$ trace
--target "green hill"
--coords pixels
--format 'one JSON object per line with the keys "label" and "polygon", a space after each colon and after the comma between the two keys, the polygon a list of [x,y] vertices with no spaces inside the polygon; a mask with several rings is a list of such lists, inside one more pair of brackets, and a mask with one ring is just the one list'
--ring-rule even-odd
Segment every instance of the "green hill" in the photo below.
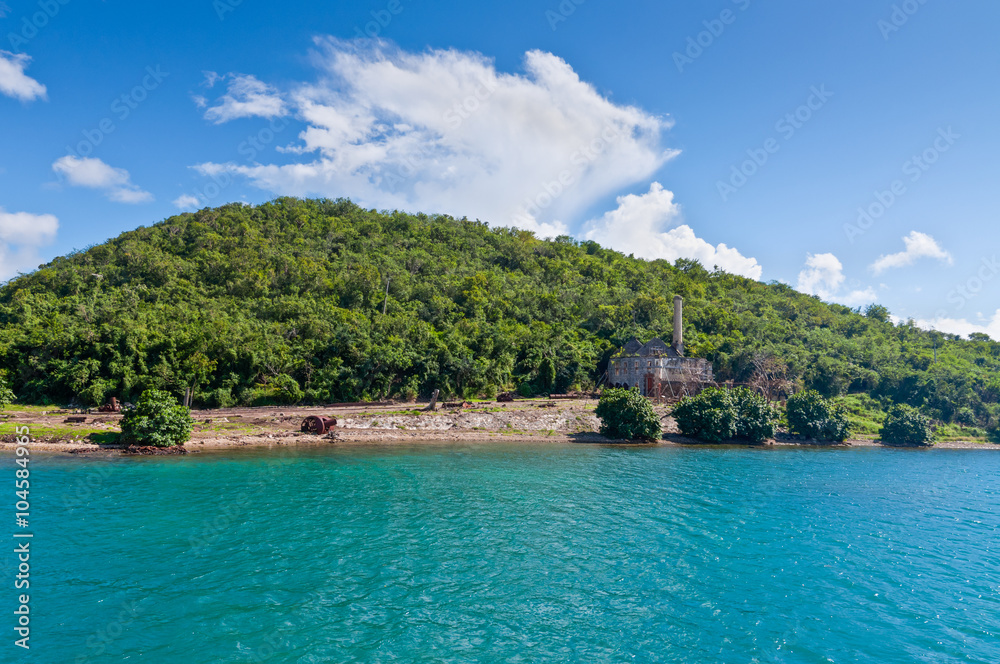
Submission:
{"label": "green hill", "polygon": [[712,360],[718,380],[755,381],[815,388],[828,395],[860,392],[917,405],[939,419],[994,427],[1000,415],[1000,344],[923,331],[910,324],[892,325],[884,307],[869,307],[866,315],[798,293],[779,283],[764,284],[721,272],[710,272],[694,261],[644,261],[568,237],[543,242],[527,232],[447,217],[368,211],[347,201],[282,199],[258,206],[235,204],[174,217],[55,261],[0,288],[0,366],[22,402],[98,404],[113,395],[129,400],[149,386],[180,394],[188,384],[196,387],[196,403],[213,406],[304,401],[322,402],[426,396],[436,388],[455,396],[491,395],[510,388],[529,394],[591,388],[603,373],[609,357],[627,337],[670,339],[673,295],[685,297],[685,338],[688,354]]}

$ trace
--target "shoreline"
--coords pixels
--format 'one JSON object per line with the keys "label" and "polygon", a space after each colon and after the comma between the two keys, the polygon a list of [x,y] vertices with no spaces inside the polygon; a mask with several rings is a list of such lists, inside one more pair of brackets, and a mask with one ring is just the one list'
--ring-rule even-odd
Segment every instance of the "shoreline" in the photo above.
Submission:
{"label": "shoreline", "polygon": [[[876,448],[924,450],[1000,450],[1000,445],[971,441],[949,441],[922,448],[891,447],[870,439],[854,439],[838,444],[801,440],[783,433],[759,446],[736,440],[718,444],[706,443],[680,435],[666,405],[654,407],[663,419],[665,435],[659,442],[648,442],[607,439],[598,433],[599,421],[594,414],[596,399],[520,400],[509,403],[486,402],[451,404],[429,412],[424,404],[351,404],[320,407],[265,407],[191,411],[196,424],[191,439],[183,446],[186,454],[231,449],[256,449],[336,446],[359,447],[415,443],[434,445],[461,443],[532,443],[658,446],[686,448],[794,448],[835,449]],[[33,452],[79,456],[127,456],[115,439],[120,415],[105,413],[82,414],[58,409],[30,408],[6,412],[0,436],[0,457],[13,453],[16,447],[15,428],[27,427],[33,440],[27,445]],[[315,414],[338,418],[338,426],[328,434],[317,435],[300,432],[302,420]]]}

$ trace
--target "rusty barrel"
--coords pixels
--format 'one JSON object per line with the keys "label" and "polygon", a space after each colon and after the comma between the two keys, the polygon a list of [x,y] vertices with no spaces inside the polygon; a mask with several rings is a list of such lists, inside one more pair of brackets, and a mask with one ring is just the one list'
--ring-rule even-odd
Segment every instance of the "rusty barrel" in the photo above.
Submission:
{"label": "rusty barrel", "polygon": [[301,432],[310,433],[316,435],[323,435],[337,426],[337,419],[333,418],[318,416],[311,416],[302,421]]}

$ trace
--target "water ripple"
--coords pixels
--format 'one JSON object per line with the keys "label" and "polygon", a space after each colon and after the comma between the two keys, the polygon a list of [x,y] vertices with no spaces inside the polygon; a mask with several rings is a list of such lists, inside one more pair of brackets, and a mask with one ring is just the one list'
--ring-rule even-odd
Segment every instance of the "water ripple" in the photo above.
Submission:
{"label": "water ripple", "polygon": [[[1000,586],[993,562],[1000,506],[1000,455],[972,452],[919,454],[890,450],[700,450],[523,444],[344,449],[274,454],[226,453],[198,458],[80,463],[53,459],[38,463],[37,576],[33,584],[38,661],[245,662],[1000,662]],[[61,498],[88,479],[90,490],[70,502]],[[126,622],[120,616],[130,601],[136,614]]]}

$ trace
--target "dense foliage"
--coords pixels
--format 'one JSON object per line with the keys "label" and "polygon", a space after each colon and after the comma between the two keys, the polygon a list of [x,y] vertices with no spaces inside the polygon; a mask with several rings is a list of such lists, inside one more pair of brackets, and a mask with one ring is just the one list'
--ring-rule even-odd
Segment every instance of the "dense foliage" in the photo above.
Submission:
{"label": "dense foliage", "polygon": [[710,359],[719,380],[758,385],[774,398],[808,387],[828,397],[854,392],[914,405],[939,420],[971,419],[982,428],[1000,425],[1000,345],[978,335],[974,341],[923,331],[911,323],[893,324],[883,307],[872,307],[863,314],[798,293],[782,283],[765,284],[703,267],[694,261],[645,261],[565,237],[543,242],[527,232],[445,217],[369,211],[347,201],[280,199],[258,206],[236,204],[179,215],[55,261],[0,288],[0,367],[22,402],[96,405],[113,396],[129,401],[150,387],[180,395],[187,386],[194,388],[197,406],[427,397],[438,387],[444,396],[485,396],[512,389],[528,395],[595,387],[610,357],[628,337],[670,339],[673,295],[685,297],[685,340],[689,355]]}
{"label": "dense foliage", "polygon": [[721,442],[735,437],[737,430],[737,414],[728,390],[723,388],[709,388],[694,396],[682,398],[673,410],[672,414],[682,434],[710,442]]}
{"label": "dense foliage", "polygon": [[121,420],[122,439],[126,444],[147,445],[162,447],[168,447],[184,444],[190,437],[193,426],[193,420],[188,410],[179,404],[170,394],[156,390],[145,390],[134,406],[126,409]]}
{"label": "dense foliage", "polygon": [[5,379],[0,376],[0,409],[1,409],[14,402],[16,396]]}
{"label": "dense foliage", "polygon": [[894,406],[890,409],[880,435],[882,442],[889,445],[906,446],[925,446],[933,444],[933,431],[929,420],[911,407],[901,404]]}
{"label": "dense foliage", "polygon": [[683,434],[709,442],[720,442],[735,438],[759,443],[774,436],[777,413],[769,401],[763,396],[745,387],[740,387],[733,389],[709,388],[692,397],[684,397],[675,407],[672,414]]}
{"label": "dense foliage", "polygon": [[631,440],[658,440],[662,434],[661,423],[649,400],[639,394],[637,389],[617,389],[611,388],[602,392],[596,412],[597,417],[601,420],[600,433],[611,438]]}
{"label": "dense foliage", "polygon": [[849,419],[844,408],[821,395],[816,390],[805,390],[789,397],[786,406],[787,420],[791,431],[817,441],[834,441],[841,442],[847,439],[850,433]]}
{"label": "dense foliage", "polygon": [[768,399],[756,392],[745,387],[738,387],[730,391],[730,396],[736,416],[736,438],[747,440],[754,443],[759,443],[774,437],[776,430],[776,425],[778,414],[775,408]]}

